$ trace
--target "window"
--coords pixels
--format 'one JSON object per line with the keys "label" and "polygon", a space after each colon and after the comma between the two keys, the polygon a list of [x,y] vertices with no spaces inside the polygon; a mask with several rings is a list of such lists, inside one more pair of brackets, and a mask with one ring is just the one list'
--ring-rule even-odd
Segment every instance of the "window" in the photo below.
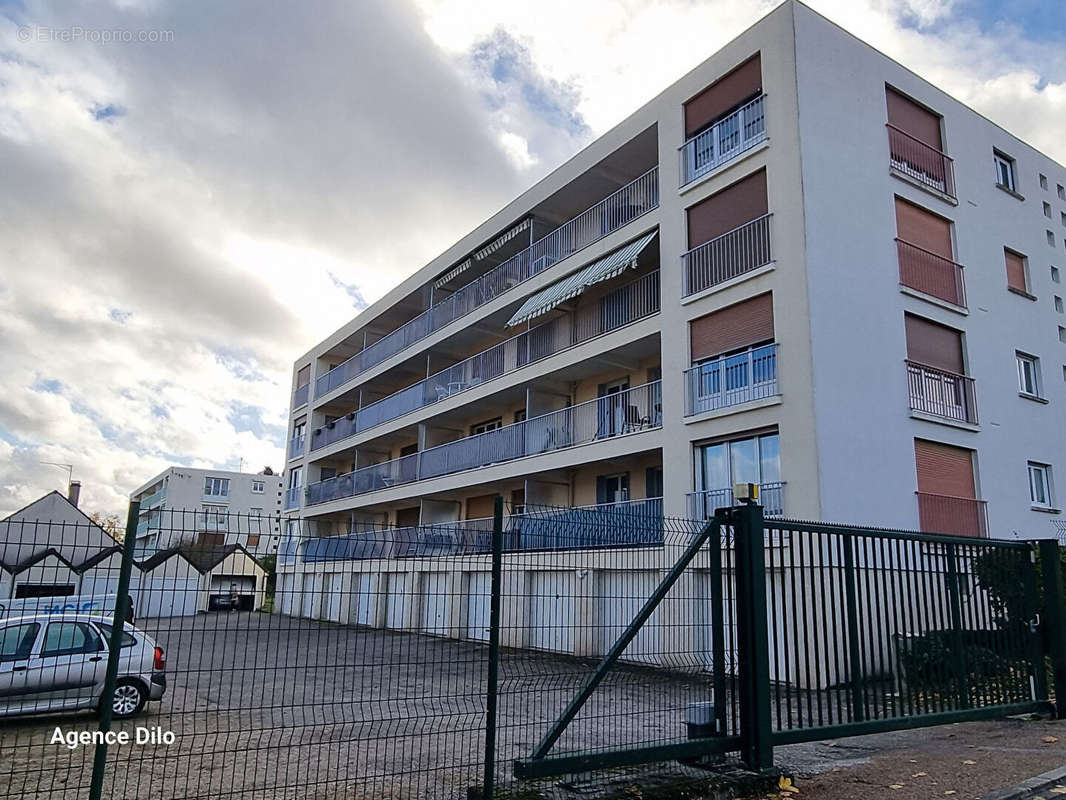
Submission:
{"label": "window", "polygon": [[497,418],[480,423],[471,426],[471,435],[476,435],[496,430],[502,427],[502,418],[498,417]]}
{"label": "window", "polygon": [[1063,226],[1066,226],[1066,212],[1060,212],[1060,221]]}
{"label": "window", "polygon": [[629,500],[629,473],[624,473],[597,476],[597,505],[605,505],[624,502]]}
{"label": "window", "polygon": [[306,419],[294,423],[292,439],[301,439],[304,437],[306,429]]}
{"label": "window", "polygon": [[1020,393],[1032,397],[1040,397],[1039,360],[1035,357],[1019,352],[1016,354],[1019,388]]}
{"label": "window", "polygon": [[28,659],[34,642],[41,627],[38,623],[28,623],[0,628],[0,662],[5,662]]}
{"label": "window", "polygon": [[253,479],[251,483],[251,489],[252,493],[260,494],[264,493],[265,489],[265,481]]}
{"label": "window", "polygon": [[1050,466],[1029,461],[1028,466],[1029,483],[1031,503],[1037,507],[1052,508],[1051,483]]}
{"label": "window", "polygon": [[1029,279],[1027,258],[1022,254],[1004,247],[1004,253],[1007,277],[1007,285],[1009,290],[1025,295],[1029,295]]}
{"label": "window", "polygon": [[104,649],[100,638],[87,623],[77,622],[55,622],[48,623],[41,652],[41,658],[99,652]]}
{"label": "window", "polygon": [[212,477],[205,477],[204,497],[212,497],[227,498],[229,491],[229,479]]}
{"label": "window", "polygon": [[[121,633],[120,648],[124,648],[132,646],[136,644],[136,639],[132,635],[125,631]],[[112,627],[110,624],[102,623],[96,623],[102,632],[109,643],[112,635]]]}
{"label": "window", "polygon": [[202,507],[204,523],[204,527],[210,530],[225,530],[228,525],[228,512],[226,506],[204,504]]}
{"label": "window", "polygon": [[1046,230],[1046,234],[1047,242],[1050,247],[1055,247],[1055,236],[1053,232],[1049,230]]}
{"label": "window", "polygon": [[1039,174],[1039,185],[1042,190],[1047,191],[1048,189],[1048,180],[1046,176],[1042,174]]}
{"label": "window", "polygon": [[257,517],[262,516],[263,512],[263,508],[253,507],[249,509],[249,515],[253,517]]}
{"label": "window", "polygon": [[1059,199],[1066,201],[1066,189],[1063,185],[1059,184],[1057,187],[1057,194]]}
{"label": "window", "polygon": [[302,467],[294,467],[290,473],[289,488],[292,489],[299,488],[302,484]]}
{"label": "window", "polygon": [[1066,343],[1066,329],[1062,326],[1058,326],[1058,336],[1061,343]]}
{"label": "window", "polygon": [[1054,305],[1056,312],[1061,314],[1064,313],[1064,308],[1063,299],[1058,296],[1054,296]]}
{"label": "window", "polygon": [[1052,209],[1050,204],[1044,201],[1042,205],[1044,214],[1048,219],[1052,219]]}
{"label": "window", "polygon": [[1016,191],[1015,172],[1015,164],[1013,159],[1006,155],[998,151],[994,151],[994,159],[996,174],[996,183],[1000,186],[1011,191]]}
{"label": "window", "polygon": [[1060,270],[1056,267],[1052,266],[1050,269],[1051,281],[1057,284],[1061,282]]}
{"label": "window", "polygon": [[756,483],[760,484],[780,482],[779,436],[775,433],[701,446],[699,460],[700,482],[704,491],[731,489],[735,483]]}

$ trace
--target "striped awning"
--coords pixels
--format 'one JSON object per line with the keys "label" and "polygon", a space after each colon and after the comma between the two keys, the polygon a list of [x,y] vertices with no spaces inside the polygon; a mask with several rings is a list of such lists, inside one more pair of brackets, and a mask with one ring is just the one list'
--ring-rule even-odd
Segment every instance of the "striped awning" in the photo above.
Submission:
{"label": "striped awning", "polygon": [[527,217],[516,225],[473,254],[472,258],[475,260],[480,260],[490,255],[516,236],[530,228],[532,224],[532,217]]}
{"label": "striped awning", "polygon": [[658,233],[653,232],[598,260],[578,271],[544,288],[527,299],[507,323],[508,328],[515,326],[539,316],[557,307],[563,303],[579,295],[587,288],[597,283],[616,277],[628,269],[636,267],[640,254]]}

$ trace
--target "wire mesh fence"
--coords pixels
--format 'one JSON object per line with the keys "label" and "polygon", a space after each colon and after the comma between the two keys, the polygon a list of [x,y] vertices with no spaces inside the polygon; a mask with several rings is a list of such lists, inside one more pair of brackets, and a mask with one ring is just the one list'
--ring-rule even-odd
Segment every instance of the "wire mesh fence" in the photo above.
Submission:
{"label": "wire mesh fence", "polygon": [[[695,766],[749,761],[764,706],[766,734],[775,744],[847,731],[847,725],[1037,704],[1066,676],[1066,653],[1059,653],[1061,680],[1032,667],[1061,646],[1031,624],[1035,606],[1062,591],[1038,582],[1029,543],[980,542],[773,520],[753,532],[727,515],[707,521],[669,518],[654,499],[582,508],[499,505],[499,517],[393,526],[338,519],[273,546],[273,517],[133,508],[125,536],[113,537],[74,511],[68,519],[11,519],[0,524],[0,797],[461,798],[550,790],[553,779],[607,781],[603,768],[649,763],[683,781],[702,774]],[[765,605],[760,658],[756,633],[759,602]],[[943,659],[942,647],[953,653],[962,639],[962,660]],[[103,731],[110,736],[105,754],[96,747]]]}

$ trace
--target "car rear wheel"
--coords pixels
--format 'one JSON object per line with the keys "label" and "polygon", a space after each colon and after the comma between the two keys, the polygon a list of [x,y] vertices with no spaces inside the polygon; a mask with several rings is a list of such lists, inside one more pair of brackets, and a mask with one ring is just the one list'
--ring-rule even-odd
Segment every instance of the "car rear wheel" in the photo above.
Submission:
{"label": "car rear wheel", "polygon": [[139,681],[128,679],[123,679],[116,684],[112,702],[112,713],[114,718],[122,719],[137,715],[143,708],[147,700],[147,692]]}

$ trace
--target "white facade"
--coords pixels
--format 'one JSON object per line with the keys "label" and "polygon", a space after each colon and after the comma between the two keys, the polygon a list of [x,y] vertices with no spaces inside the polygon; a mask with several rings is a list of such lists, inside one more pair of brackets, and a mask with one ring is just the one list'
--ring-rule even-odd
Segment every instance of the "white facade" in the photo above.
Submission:
{"label": "white facade", "polygon": [[280,537],[281,476],[179,467],[170,467],[132,493],[130,498],[141,502],[137,539],[139,556],[185,544],[199,543],[215,546],[240,544],[255,555],[269,555],[277,550]]}
{"label": "white facade", "polygon": [[[727,502],[733,478],[764,482],[764,506],[790,517],[908,529],[961,525],[958,533],[1027,538],[1051,536],[1065,486],[1054,485],[1065,465],[1066,435],[1057,407],[1066,402],[1066,286],[1066,169],[801,4],[785,3],[296,361],[282,509],[314,536],[348,533],[363,521],[410,527],[462,523],[475,530],[497,494],[510,503],[579,506],[661,497],[666,515],[687,516]],[[930,262],[964,276],[965,300],[951,303],[905,285],[896,198],[948,223],[952,257]],[[942,150],[953,167],[954,187],[930,188],[928,172],[909,176],[887,124],[890,89],[937,118]],[[929,414],[932,377],[908,383],[908,313],[960,342],[961,370],[935,373],[937,398],[953,400]],[[524,303],[648,235],[651,241],[616,274],[515,328],[506,324]],[[696,117],[702,92],[758,54],[760,89],[686,135],[686,109]],[[763,172],[766,207],[720,237],[694,242],[697,223],[715,229],[714,197]],[[752,334],[730,308],[770,293],[772,298],[770,335]],[[955,490],[959,475],[938,475],[927,444],[969,461],[971,489]],[[711,134],[725,156],[693,181],[683,176]],[[1039,358],[1039,391],[1020,394],[1016,354]],[[1009,291],[1005,249],[1025,256],[1026,291]],[[703,258],[727,273],[695,291],[689,267]],[[1014,189],[997,187],[994,151],[1013,160]],[[1039,501],[1030,485],[1031,465],[1045,469],[1047,499]],[[759,348],[772,348],[772,368],[755,368]],[[542,339],[513,337],[551,321]],[[380,611],[383,621],[407,611]]]}

